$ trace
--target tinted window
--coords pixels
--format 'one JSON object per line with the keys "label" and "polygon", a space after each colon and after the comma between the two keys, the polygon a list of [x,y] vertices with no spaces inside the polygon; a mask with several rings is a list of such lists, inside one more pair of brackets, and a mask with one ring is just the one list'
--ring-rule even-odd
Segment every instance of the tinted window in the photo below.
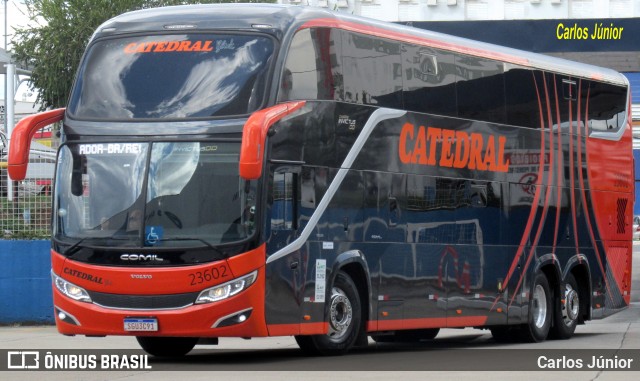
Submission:
{"label": "tinted window", "polygon": [[344,32],[342,60],[344,77],[345,100],[349,102],[374,105],[393,108],[402,108],[402,68],[400,50],[400,43],[392,41],[362,35],[355,33]]}
{"label": "tinted window", "polygon": [[593,131],[604,131],[615,132],[619,130],[626,117],[625,112],[625,108],[627,100],[627,90],[624,88],[605,83],[591,82],[589,98],[589,117],[591,120],[591,127]]}
{"label": "tinted window", "polygon": [[[506,118],[506,123],[511,125],[535,128],[540,128],[540,106],[538,98],[536,86],[544,93],[544,84],[541,72],[523,68],[510,68],[505,74]],[[546,103],[546,98],[544,95],[540,98],[540,102]],[[547,90],[551,98],[553,95],[553,88]],[[547,115],[547,111],[545,107],[543,115]],[[555,111],[555,103],[553,108]]]}
{"label": "tinted window", "polygon": [[503,64],[499,62],[488,60],[483,58],[460,55],[455,58],[459,74],[457,89],[458,116],[462,118],[498,123],[504,123],[505,119],[505,99],[503,69]]}
{"label": "tinted window", "polygon": [[298,32],[294,37],[288,52],[284,70],[282,74],[279,97],[281,101],[300,99],[339,100],[343,99],[342,73],[339,65],[341,50],[341,42],[340,31],[333,29],[305,29]]}
{"label": "tinted window", "polygon": [[456,116],[456,72],[453,55],[431,48],[412,45],[403,45],[402,57],[404,81],[404,92],[403,97],[406,110],[450,116]]}
{"label": "tinted window", "polygon": [[225,35],[183,34],[179,35],[161,35],[104,40],[96,43],[91,47],[81,69],[69,106],[69,111],[74,117],[96,119],[187,118],[237,115],[250,113],[261,106],[265,92],[266,78],[275,43],[269,38],[252,35]]}
{"label": "tinted window", "polygon": [[296,215],[294,208],[296,204],[296,198],[294,194],[296,188],[295,185],[297,182],[297,174],[284,172],[274,173],[273,186],[273,198],[272,205],[271,230],[287,230],[295,228],[294,222]]}

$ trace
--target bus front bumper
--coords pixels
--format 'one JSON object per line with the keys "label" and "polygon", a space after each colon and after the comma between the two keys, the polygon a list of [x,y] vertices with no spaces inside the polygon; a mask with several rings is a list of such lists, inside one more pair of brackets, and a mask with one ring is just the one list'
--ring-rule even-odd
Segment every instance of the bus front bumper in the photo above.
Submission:
{"label": "bus front bumper", "polygon": [[192,304],[184,307],[171,309],[125,309],[105,307],[93,302],[76,301],[65,295],[53,285],[53,297],[56,325],[59,332],[66,335],[77,335],[98,336],[113,335],[146,336],[203,337],[263,337],[268,335],[264,315],[264,271],[258,271],[258,276],[252,285],[240,293],[220,301],[203,304]]}

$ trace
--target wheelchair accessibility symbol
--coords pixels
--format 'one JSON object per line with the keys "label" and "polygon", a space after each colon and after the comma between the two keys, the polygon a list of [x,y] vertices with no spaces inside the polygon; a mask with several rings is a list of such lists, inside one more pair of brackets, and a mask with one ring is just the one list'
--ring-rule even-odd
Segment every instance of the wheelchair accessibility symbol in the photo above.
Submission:
{"label": "wheelchair accessibility symbol", "polygon": [[163,236],[164,230],[162,226],[147,226],[145,229],[145,246],[153,246],[162,240]]}

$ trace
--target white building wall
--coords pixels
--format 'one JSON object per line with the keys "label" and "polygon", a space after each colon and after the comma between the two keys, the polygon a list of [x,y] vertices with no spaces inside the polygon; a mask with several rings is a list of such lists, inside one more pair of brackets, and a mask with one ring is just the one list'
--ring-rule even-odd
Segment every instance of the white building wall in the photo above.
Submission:
{"label": "white building wall", "polygon": [[313,6],[317,6],[386,21],[441,21],[486,20],[532,19],[605,18],[617,18],[640,17],[640,0],[277,0],[281,4],[291,4]]}

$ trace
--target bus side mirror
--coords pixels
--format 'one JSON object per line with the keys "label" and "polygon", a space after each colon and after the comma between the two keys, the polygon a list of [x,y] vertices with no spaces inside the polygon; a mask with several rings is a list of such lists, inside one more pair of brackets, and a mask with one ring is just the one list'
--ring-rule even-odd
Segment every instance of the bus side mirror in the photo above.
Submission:
{"label": "bus side mirror", "polygon": [[31,141],[36,131],[63,119],[66,108],[54,109],[56,110],[47,111],[26,117],[19,121],[13,130],[11,136],[8,159],[8,172],[11,179],[16,181],[23,180],[26,176],[30,150]]}
{"label": "bus side mirror", "polygon": [[239,173],[242,178],[246,180],[254,180],[259,179],[262,173],[264,153],[267,134],[270,127],[279,120],[304,106],[304,101],[279,104],[266,109],[260,110],[252,114],[244,125],[242,139],[239,164]]}

